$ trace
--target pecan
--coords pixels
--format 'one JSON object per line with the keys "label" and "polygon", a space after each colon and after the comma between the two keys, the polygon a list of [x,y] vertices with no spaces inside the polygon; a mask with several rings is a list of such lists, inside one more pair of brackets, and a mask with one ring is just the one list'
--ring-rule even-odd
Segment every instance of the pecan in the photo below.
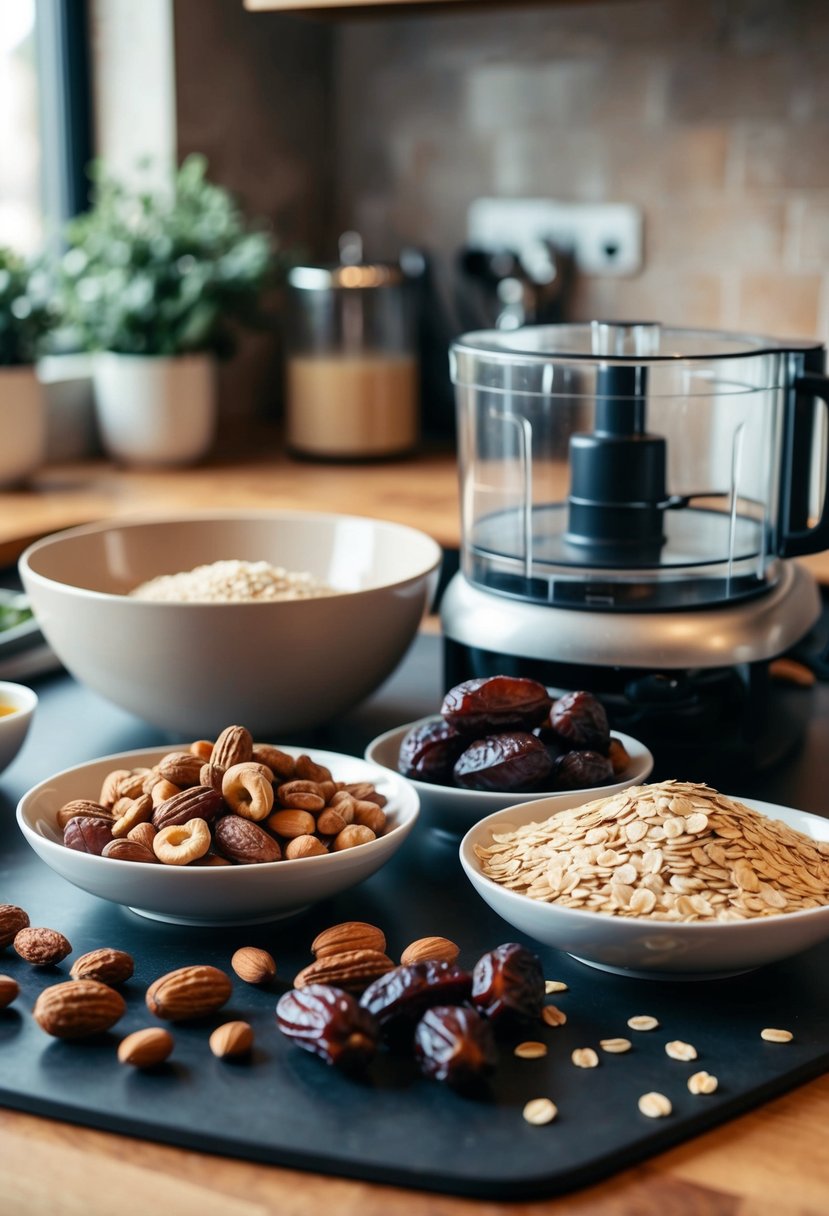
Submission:
{"label": "pecan", "polygon": [[209,822],[214,819],[223,806],[221,795],[212,788],[204,786],[196,786],[181,791],[155,808],[152,818],[152,824],[159,830],[174,825],[182,824],[193,818],[199,818]]}
{"label": "pecan", "polygon": [[205,965],[195,965],[181,968],[161,976],[151,984],[146,994],[146,1003],[152,1013],[165,1020],[176,1021],[205,1016],[218,1010],[230,997],[232,990],[231,980],[225,973],[216,967]]}
{"label": "pecan", "polygon": [[229,726],[223,730],[217,739],[211,754],[210,763],[222,769],[226,770],[236,764],[247,762],[252,759],[253,744],[252,737],[247,729],[241,726]]}
{"label": "pecan", "polygon": [[62,831],[71,819],[79,817],[99,818],[110,823],[114,817],[111,809],[91,800],[81,799],[75,799],[65,804],[57,813],[57,825]]}
{"label": "pecan", "polygon": [[79,1038],[97,1034],[107,1030],[121,1018],[126,1010],[124,999],[118,992],[106,985],[93,980],[80,979],[64,982],[45,989],[38,997],[33,1010],[33,1016],[44,1031],[54,1037],[65,1039]]}
{"label": "pecan", "polygon": [[294,981],[295,988],[300,989],[312,984],[330,985],[352,993],[361,993],[376,979],[394,969],[395,963],[383,953],[373,949],[356,949],[321,957],[298,973]]}
{"label": "pecan", "polygon": [[74,962],[70,970],[70,974],[73,980],[88,979],[111,985],[118,985],[129,979],[134,974],[134,961],[127,952],[109,948],[99,948],[83,955]]}
{"label": "pecan", "polygon": [[21,958],[35,966],[49,966],[57,964],[71,952],[71,943],[60,933],[53,929],[41,927],[27,927],[20,930],[14,938],[14,949]]}
{"label": "pecan", "polygon": [[221,795],[224,774],[224,770],[219,767],[208,762],[202,765],[199,775],[199,784],[213,789]]}
{"label": "pecan", "polygon": [[278,861],[282,858],[279,843],[255,823],[236,815],[225,815],[216,822],[214,830],[215,846],[220,853],[228,859],[239,864],[257,864]]}
{"label": "pecan", "polygon": [[204,761],[198,756],[190,752],[177,751],[169,753],[160,760],[156,767],[163,778],[183,789],[198,785],[200,781],[200,771]]}
{"label": "pecan", "polygon": [[4,948],[12,943],[19,930],[29,927],[30,922],[28,914],[21,908],[15,905],[3,904],[0,907],[0,949]]}
{"label": "pecan", "polygon": [[144,791],[144,783],[151,771],[145,767],[133,768],[127,776],[122,778],[117,787],[118,798],[126,797],[132,799],[138,798]]}
{"label": "pecan", "polygon": [[276,792],[279,803],[287,809],[305,810],[313,814],[319,813],[325,807],[325,800],[318,785],[314,782],[303,780],[295,780],[278,785]]}

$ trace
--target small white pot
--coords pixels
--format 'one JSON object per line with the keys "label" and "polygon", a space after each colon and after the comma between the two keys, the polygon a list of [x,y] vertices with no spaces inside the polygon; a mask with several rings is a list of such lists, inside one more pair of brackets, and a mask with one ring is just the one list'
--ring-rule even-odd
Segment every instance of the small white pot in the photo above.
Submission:
{"label": "small white pot", "polygon": [[207,354],[195,354],[172,357],[137,356],[105,352],[96,356],[93,369],[96,410],[102,441],[109,454],[125,463],[162,466],[194,463],[206,455],[214,440],[217,416],[216,377],[213,357]]}
{"label": "small white pot", "polygon": [[11,486],[23,480],[33,473],[44,461],[46,432],[44,404],[40,385],[33,366],[18,367],[0,367],[0,486]]}

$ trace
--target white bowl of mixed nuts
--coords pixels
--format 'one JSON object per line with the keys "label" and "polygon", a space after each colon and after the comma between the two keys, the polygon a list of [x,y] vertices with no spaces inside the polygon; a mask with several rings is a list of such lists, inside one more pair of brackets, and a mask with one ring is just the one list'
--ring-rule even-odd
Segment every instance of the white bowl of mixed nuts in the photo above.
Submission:
{"label": "white bowl of mixed nuts", "polygon": [[621,974],[670,979],[711,977],[742,972],[794,955],[829,938],[829,820],[801,811],[752,800],[749,806],[703,786],[675,781],[635,787],[560,814],[551,799],[523,804],[491,815],[472,828],[461,843],[460,862],[479,895],[507,922],[539,941],[567,952],[585,963]]}
{"label": "white bowl of mixed nuts", "polygon": [[20,558],[20,572],[39,625],[58,657],[78,680],[138,716],[180,736],[217,733],[228,720],[241,721],[264,737],[285,737],[332,720],[372,692],[394,670],[414,638],[435,588],[442,551],[429,536],[412,528],[369,518],[306,512],[262,511],[217,513],[141,520],[114,520],[69,530],[36,542]]}
{"label": "white bowl of mixed nuts", "polygon": [[[116,754],[69,769],[41,782],[22,798],[17,809],[18,824],[32,848],[56,873],[84,890],[149,917],[183,924],[206,925],[262,922],[289,915],[354,886],[383,866],[404,842],[419,816],[419,798],[408,782],[355,757],[315,750],[307,754],[296,748],[253,744],[243,727],[229,727],[216,741]],[[247,737],[247,753],[237,750],[242,730]]]}

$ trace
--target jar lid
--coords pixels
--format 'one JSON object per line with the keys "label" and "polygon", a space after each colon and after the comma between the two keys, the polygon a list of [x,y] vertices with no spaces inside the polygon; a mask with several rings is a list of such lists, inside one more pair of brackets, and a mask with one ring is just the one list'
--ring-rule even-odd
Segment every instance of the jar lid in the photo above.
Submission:
{"label": "jar lid", "polygon": [[314,291],[336,289],[373,289],[397,285],[403,282],[404,276],[400,268],[392,264],[375,263],[371,264],[347,265],[336,264],[294,267],[288,274],[288,282],[292,288]]}

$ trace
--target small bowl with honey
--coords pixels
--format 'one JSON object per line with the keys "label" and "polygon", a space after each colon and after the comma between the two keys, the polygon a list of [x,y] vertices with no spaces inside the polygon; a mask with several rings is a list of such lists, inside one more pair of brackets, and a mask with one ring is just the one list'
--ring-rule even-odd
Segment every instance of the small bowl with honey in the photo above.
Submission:
{"label": "small bowl with honey", "polygon": [[26,737],[38,700],[36,694],[28,687],[15,683],[0,681],[0,772],[6,769],[18,753]]}

